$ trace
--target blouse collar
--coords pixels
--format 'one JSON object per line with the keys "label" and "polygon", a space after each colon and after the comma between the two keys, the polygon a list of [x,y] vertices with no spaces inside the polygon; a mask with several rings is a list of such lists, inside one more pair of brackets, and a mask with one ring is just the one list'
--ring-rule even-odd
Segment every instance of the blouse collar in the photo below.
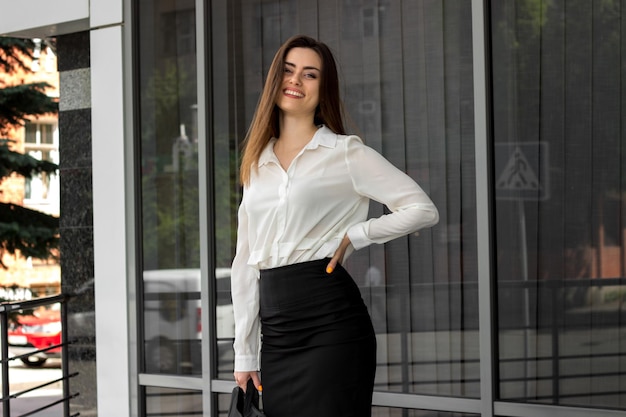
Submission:
{"label": "blouse collar", "polygon": [[[337,136],[334,132],[324,125],[321,125],[308,144],[303,148],[306,150],[311,150],[316,149],[320,146],[329,148],[333,148],[336,146]],[[273,147],[277,139],[272,137],[259,157],[258,166],[260,167],[271,161],[278,162],[273,150]]]}

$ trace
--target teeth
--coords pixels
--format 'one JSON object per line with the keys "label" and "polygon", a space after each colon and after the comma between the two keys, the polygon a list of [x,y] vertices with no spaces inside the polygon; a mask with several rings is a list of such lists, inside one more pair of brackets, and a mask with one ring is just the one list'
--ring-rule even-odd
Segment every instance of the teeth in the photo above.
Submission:
{"label": "teeth", "polygon": [[305,96],[301,93],[296,91],[290,90],[285,90],[285,94],[290,95],[296,97],[303,97]]}

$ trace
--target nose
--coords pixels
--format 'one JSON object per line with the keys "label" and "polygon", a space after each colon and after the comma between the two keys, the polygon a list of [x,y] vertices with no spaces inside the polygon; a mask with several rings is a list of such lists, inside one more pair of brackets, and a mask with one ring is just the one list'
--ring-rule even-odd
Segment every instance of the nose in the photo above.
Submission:
{"label": "nose", "polygon": [[298,72],[294,71],[290,76],[289,79],[290,84],[299,85],[301,84],[300,74]]}

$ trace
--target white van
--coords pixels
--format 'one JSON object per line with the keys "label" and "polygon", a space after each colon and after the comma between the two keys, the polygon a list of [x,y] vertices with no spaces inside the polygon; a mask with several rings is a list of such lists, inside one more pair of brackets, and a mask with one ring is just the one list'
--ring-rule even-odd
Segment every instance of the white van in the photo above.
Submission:
{"label": "white van", "polygon": [[[202,332],[201,323],[201,293],[200,288],[201,278],[200,269],[169,269],[144,271],[143,277],[144,293],[144,314],[143,329],[146,352],[145,357],[146,371],[183,374],[202,372],[199,368],[200,361]],[[234,321],[232,305],[230,298],[230,268],[217,268],[216,273],[218,294],[216,310],[217,314],[217,334],[219,338],[234,338]]]}

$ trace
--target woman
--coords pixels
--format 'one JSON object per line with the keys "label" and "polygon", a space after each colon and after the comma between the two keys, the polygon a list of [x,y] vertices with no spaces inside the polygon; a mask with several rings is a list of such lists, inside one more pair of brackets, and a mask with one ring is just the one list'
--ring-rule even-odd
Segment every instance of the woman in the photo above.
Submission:
{"label": "woman", "polygon": [[[235,316],[235,380],[244,390],[250,377],[259,390],[262,386],[264,410],[269,417],[323,417],[370,416],[376,361],[376,343],[371,321],[356,284],[341,265],[353,250],[400,237],[437,223],[438,212],[431,200],[415,182],[355,136],[345,136],[336,65],[332,54],[325,44],[305,36],[295,36],[286,41],[276,53],[246,139],[241,168],[244,191],[239,213],[237,251],[232,267],[232,293]],[[366,220],[370,198],[384,204],[393,212],[375,219]],[[260,332],[263,336],[259,363]]]}

